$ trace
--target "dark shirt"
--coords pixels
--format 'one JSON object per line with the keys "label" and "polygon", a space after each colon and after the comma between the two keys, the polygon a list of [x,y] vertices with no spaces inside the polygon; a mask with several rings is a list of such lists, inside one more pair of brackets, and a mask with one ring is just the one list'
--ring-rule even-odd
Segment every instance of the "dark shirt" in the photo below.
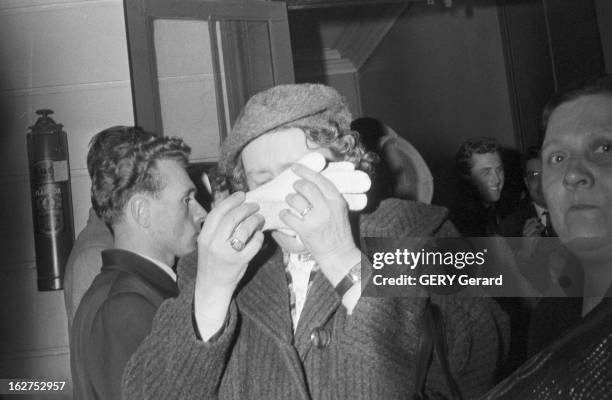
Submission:
{"label": "dark shirt", "polygon": [[102,270],[85,294],[77,310],[71,331],[71,363],[75,399],[119,399],[123,368],[140,343],[150,332],[153,318],[160,305],[165,299],[178,296],[178,287],[175,281],[157,265],[139,255],[125,250],[111,249],[102,252]]}
{"label": "dark shirt", "polygon": [[499,226],[501,222],[501,212],[496,204],[484,204],[477,193],[473,190],[469,190],[456,201],[456,204],[451,211],[450,217],[453,223],[464,237],[484,237],[493,236],[499,233]]}
{"label": "dark shirt", "polygon": [[[530,198],[524,198],[519,204],[516,209],[511,214],[504,218],[500,226],[500,234],[505,237],[522,237],[525,224],[528,219],[539,217],[533,202]],[[552,226],[550,223],[550,218],[547,214],[546,221],[546,226],[542,231],[540,236],[545,237],[555,237],[556,235]]]}
{"label": "dark shirt", "polygon": [[505,237],[523,237],[523,229],[526,221],[531,218],[537,217],[537,213],[532,201],[526,197],[519,204],[516,210],[513,212],[502,221],[500,228],[501,235]]}

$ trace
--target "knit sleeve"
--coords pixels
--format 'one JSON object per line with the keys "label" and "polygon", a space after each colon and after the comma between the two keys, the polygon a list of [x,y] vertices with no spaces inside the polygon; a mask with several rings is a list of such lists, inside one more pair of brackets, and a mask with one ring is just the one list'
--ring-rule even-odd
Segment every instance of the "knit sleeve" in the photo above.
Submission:
{"label": "knit sleeve", "polygon": [[[415,369],[419,367],[417,360],[417,345],[421,333],[418,322],[424,311],[428,296],[439,307],[443,320],[451,372],[465,398],[475,398],[490,388],[495,382],[497,367],[503,356],[509,327],[507,317],[491,299],[481,298],[463,298],[439,295],[434,297],[422,288],[415,288],[410,297],[361,297],[351,314],[342,320],[339,338],[343,353],[356,365],[369,365],[384,369],[387,374],[397,375],[397,379],[406,383],[406,388],[414,389]],[[434,361],[427,376],[427,389],[432,393],[450,396],[449,389],[438,361]],[[430,234],[436,238],[458,237],[457,231],[450,221],[444,220]]]}
{"label": "knit sleeve", "polygon": [[[415,369],[419,367],[417,363],[417,344],[421,333],[418,322],[426,304],[426,297],[396,298],[381,298],[365,297],[360,299],[351,315],[346,317],[343,328],[338,331],[343,353],[355,364],[368,365],[378,365],[384,359],[384,368],[387,373],[400,375],[409,388],[414,388]],[[509,327],[507,318],[491,299],[481,298],[456,298],[449,296],[438,296],[433,300],[439,307],[442,314],[451,372],[465,398],[476,398],[494,385],[498,366],[507,350]],[[430,392],[450,396],[449,389],[438,361],[433,362],[427,380],[427,387]]]}
{"label": "knit sleeve", "polygon": [[496,302],[489,298],[479,297],[474,298],[466,297],[462,298],[441,295],[432,297],[432,301],[438,305],[443,315],[449,362],[453,376],[465,398],[477,398],[491,388],[499,377],[499,368],[507,355],[509,347],[510,328],[509,319]]}
{"label": "knit sleeve", "polygon": [[164,302],[160,307],[154,320],[152,330],[130,359],[123,373],[122,390],[122,398],[132,400],[145,399],[149,400],[164,399],[213,399],[217,397],[217,392],[231,349],[231,345],[237,329],[237,310],[233,301],[230,306],[228,323],[214,341],[204,342],[198,340],[192,324],[192,304],[194,293],[194,281],[187,283],[178,297]]}

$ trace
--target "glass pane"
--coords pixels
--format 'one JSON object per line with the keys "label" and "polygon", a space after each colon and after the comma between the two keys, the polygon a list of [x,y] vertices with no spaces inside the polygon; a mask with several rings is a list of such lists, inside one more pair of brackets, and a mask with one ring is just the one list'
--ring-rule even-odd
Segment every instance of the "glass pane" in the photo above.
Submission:
{"label": "glass pane", "polygon": [[195,20],[155,19],[153,27],[154,35],[155,57],[157,69],[163,132],[164,136],[181,136],[192,148],[191,161],[217,161],[219,153],[220,133],[213,63],[214,58],[211,49],[211,40],[207,21]]}
{"label": "glass pane", "polygon": [[225,20],[218,23],[219,50],[222,52],[221,63],[224,67],[226,82],[228,119],[233,123],[241,108],[251,95],[274,85],[274,67],[271,49],[270,34],[267,21],[253,21]]}

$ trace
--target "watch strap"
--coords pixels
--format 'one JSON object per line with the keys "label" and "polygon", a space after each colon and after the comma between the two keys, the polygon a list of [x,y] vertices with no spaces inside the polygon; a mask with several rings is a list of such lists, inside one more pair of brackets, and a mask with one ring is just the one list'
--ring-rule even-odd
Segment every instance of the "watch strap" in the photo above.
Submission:
{"label": "watch strap", "polygon": [[343,297],[346,293],[351,288],[357,283],[361,280],[361,261],[354,265],[349,271],[340,281],[335,287],[334,289],[340,297]]}

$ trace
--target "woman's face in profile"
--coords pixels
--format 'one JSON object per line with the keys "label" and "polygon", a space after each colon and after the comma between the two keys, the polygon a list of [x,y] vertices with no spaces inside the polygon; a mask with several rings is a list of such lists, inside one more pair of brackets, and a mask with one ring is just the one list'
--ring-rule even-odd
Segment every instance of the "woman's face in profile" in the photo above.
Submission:
{"label": "woman's face in profile", "polygon": [[554,227],[563,242],[572,242],[591,249],[610,244],[612,237],[612,96],[599,94],[597,95],[586,95],[560,105],[550,116],[542,149],[542,186]]}

